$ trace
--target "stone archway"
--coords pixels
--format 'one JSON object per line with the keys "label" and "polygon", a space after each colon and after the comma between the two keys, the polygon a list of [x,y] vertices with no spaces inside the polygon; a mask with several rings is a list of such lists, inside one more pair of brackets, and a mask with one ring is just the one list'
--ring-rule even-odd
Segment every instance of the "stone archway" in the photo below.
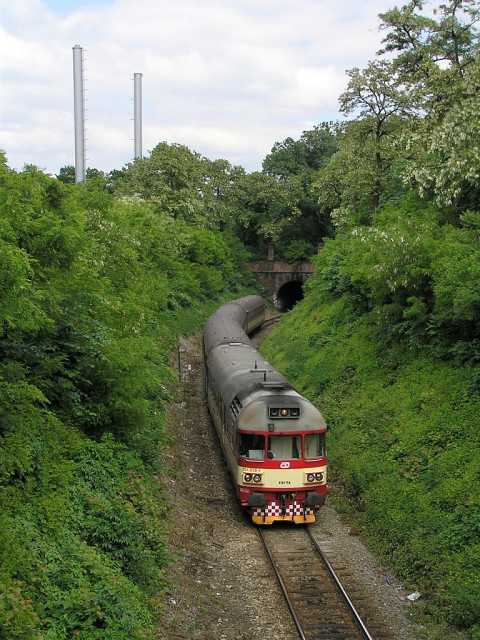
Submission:
{"label": "stone archway", "polygon": [[270,296],[278,310],[287,310],[292,308],[296,302],[303,298],[303,285],[310,275],[314,272],[314,268],[313,264],[308,262],[296,263],[293,264],[281,261],[272,261],[267,260],[263,261],[250,262],[249,266],[265,289],[266,293]]}

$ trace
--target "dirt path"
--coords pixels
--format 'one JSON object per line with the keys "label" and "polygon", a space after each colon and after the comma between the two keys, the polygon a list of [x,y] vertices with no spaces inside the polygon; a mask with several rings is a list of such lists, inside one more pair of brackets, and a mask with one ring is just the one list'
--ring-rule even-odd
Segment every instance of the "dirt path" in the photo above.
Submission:
{"label": "dirt path", "polygon": [[183,341],[184,352],[182,361],[184,398],[174,406],[169,417],[169,430],[174,439],[170,454],[169,466],[176,470],[174,479],[162,478],[170,493],[170,545],[178,555],[178,562],[172,565],[169,578],[174,588],[167,598],[167,612],[159,631],[159,638],[169,640],[184,638],[208,640],[298,640],[295,630],[277,587],[273,573],[266,559],[255,529],[244,517],[237,504],[227,470],[220,453],[219,445],[205,403],[203,390],[200,339],[193,338]]}
{"label": "dirt path", "polygon": [[[173,586],[167,597],[167,606],[158,634],[160,640],[190,639],[220,640],[297,640],[298,636],[267,560],[255,529],[242,514],[238,506],[204,399],[200,341],[198,337],[182,341],[183,397],[171,408],[168,423],[173,442],[164,462],[170,469],[162,480],[168,491],[171,508],[169,516],[170,546],[176,553],[177,561],[170,566],[169,581]],[[342,577],[354,591],[362,593],[376,624],[390,629],[392,640],[417,640],[421,637],[420,630],[411,624],[406,616],[410,604],[400,583],[380,566],[358,537],[354,536],[331,507],[326,506],[314,528],[315,534],[331,555],[332,562],[349,567]]]}

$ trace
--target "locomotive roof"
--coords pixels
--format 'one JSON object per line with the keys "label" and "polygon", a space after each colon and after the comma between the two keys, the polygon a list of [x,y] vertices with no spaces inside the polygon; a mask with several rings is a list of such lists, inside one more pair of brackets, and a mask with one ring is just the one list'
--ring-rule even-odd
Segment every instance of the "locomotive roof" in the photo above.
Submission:
{"label": "locomotive roof", "polygon": [[289,382],[265,360],[251,344],[236,342],[219,345],[212,350],[209,355],[209,368],[215,379],[215,383],[223,398],[226,405],[230,405],[235,396],[242,400],[247,396],[258,390],[263,390],[267,393],[271,392],[278,395],[293,388]]}
{"label": "locomotive roof", "polygon": [[[326,428],[325,420],[316,407],[305,398],[292,389],[290,389],[279,395],[272,390],[267,396],[264,390],[255,392],[248,396],[247,400],[238,415],[237,428],[247,431],[267,430],[271,433],[285,432],[312,431]],[[293,407],[300,409],[298,417],[294,419],[279,419],[271,416],[268,411],[268,407]]]}

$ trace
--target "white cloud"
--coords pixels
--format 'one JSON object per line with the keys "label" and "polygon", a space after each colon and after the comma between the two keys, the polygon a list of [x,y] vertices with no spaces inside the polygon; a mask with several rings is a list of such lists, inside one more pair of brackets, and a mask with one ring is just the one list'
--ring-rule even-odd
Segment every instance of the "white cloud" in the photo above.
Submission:
{"label": "white cloud", "polygon": [[304,127],[338,116],[337,99],[345,84],[344,68],[363,65],[374,55],[380,41],[377,14],[394,4],[389,0],[265,0],[116,0],[112,4],[81,7],[66,15],[59,15],[47,7],[48,0],[0,0],[3,22],[0,38],[1,109],[0,148],[5,148],[12,166],[34,163],[53,171],[73,160],[72,70],[71,47],[77,42],[86,48],[88,164],[106,169],[122,166],[132,156],[132,72],[144,72],[144,149],[151,149],[159,140],[181,142],[205,154],[243,163],[249,168],[259,167],[274,142],[288,135],[299,135]]}

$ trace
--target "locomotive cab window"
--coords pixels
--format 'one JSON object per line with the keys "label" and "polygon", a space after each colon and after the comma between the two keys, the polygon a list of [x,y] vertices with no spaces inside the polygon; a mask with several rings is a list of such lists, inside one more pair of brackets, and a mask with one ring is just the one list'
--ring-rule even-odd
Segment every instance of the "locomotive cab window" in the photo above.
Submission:
{"label": "locomotive cab window", "polygon": [[324,457],[325,455],[325,434],[323,433],[305,434],[304,444],[305,452],[305,458],[308,459]]}
{"label": "locomotive cab window", "polygon": [[281,459],[285,460],[298,459],[301,457],[301,436],[269,436],[267,446],[267,457],[273,459]]}
{"label": "locomotive cab window", "polygon": [[240,456],[251,459],[262,460],[264,459],[264,454],[265,438],[261,435],[240,433]]}

